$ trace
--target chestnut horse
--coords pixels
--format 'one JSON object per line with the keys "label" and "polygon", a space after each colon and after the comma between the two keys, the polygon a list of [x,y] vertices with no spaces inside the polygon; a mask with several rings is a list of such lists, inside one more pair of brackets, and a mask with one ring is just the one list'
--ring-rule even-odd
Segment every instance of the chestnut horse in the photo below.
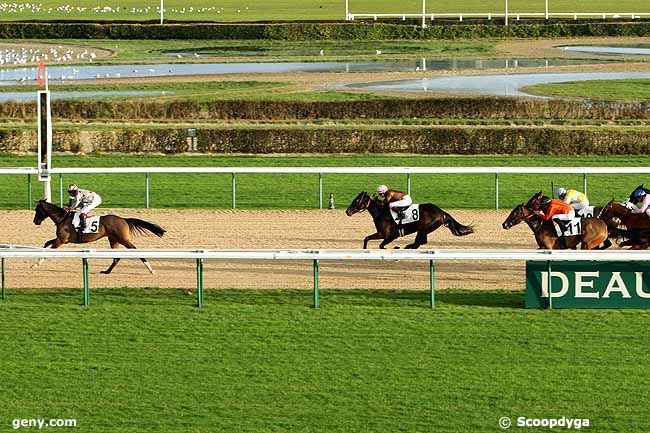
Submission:
{"label": "chestnut horse", "polygon": [[619,203],[612,199],[602,210],[600,218],[604,220],[610,227],[616,227],[620,224],[613,222],[617,217],[621,225],[625,225],[625,229],[617,229],[616,233],[621,236],[628,239],[620,244],[620,246],[632,246],[632,249],[646,249],[650,244],[650,219],[646,213],[632,213],[631,209]]}
{"label": "chestnut horse", "polygon": [[[107,237],[111,248],[117,248],[120,244],[131,250],[136,248],[130,240],[130,234],[150,232],[161,238],[166,231],[157,225],[146,221],[134,218],[123,218],[113,215],[108,215],[100,217],[97,233],[78,233],[72,223],[74,214],[44,200],[39,200],[35,210],[34,224],[39,225],[48,217],[56,224],[56,238],[49,240],[44,244],[43,248],[50,246],[53,250],[67,243],[88,243]],[[104,274],[109,274],[121,259],[115,258],[107,270],[100,272]],[[152,274],[152,269],[147,260],[143,257],[141,260]],[[33,267],[37,267],[46,259],[41,259]]]}
{"label": "chestnut horse", "polygon": [[401,236],[417,233],[415,241],[404,248],[415,249],[427,243],[427,235],[442,226],[448,227],[454,236],[464,236],[473,233],[473,227],[462,225],[446,212],[432,204],[421,204],[419,208],[420,214],[418,221],[406,224],[401,227],[394,221],[387,205],[381,203],[364,191],[357,196],[346,210],[346,215],[351,216],[356,213],[367,210],[372,217],[377,232],[364,238],[363,248],[367,249],[368,240],[383,239],[378,248],[384,249],[386,245]]}
{"label": "chestnut horse", "polygon": [[502,227],[507,230],[520,223],[525,221],[533,232],[537,243],[540,249],[574,249],[580,244],[581,248],[586,250],[595,249],[604,249],[608,248],[612,245],[608,238],[608,228],[604,221],[597,218],[582,218],[582,234],[574,236],[565,236],[563,245],[552,221],[544,221],[534,212],[539,209],[541,200],[543,196],[541,191],[532,197],[526,205],[522,204],[515,207],[507,218],[502,224]]}

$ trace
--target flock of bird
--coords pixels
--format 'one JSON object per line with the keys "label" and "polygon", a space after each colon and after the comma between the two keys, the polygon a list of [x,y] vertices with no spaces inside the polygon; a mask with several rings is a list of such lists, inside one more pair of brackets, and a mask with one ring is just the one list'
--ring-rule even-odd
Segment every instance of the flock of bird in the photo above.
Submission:
{"label": "flock of bird", "polygon": [[[14,3],[0,2],[0,13],[15,13],[50,14],[54,13],[61,14],[91,13],[104,14],[160,14],[160,6],[152,7],[150,6],[137,8],[132,6],[131,8],[120,6],[99,6],[91,7],[75,6],[68,4],[61,5],[54,7],[46,7],[41,3]],[[202,13],[215,13],[220,14],[225,11],[223,7],[208,7],[194,8],[196,7],[164,8],[165,13],[189,14]],[[235,10],[238,14],[250,8],[246,7]]]}
{"label": "flock of bird", "polygon": [[42,62],[55,63],[65,63],[73,61],[78,63],[87,62],[92,63],[97,57],[96,52],[85,49],[83,50],[60,46],[56,47],[50,47],[49,50],[45,48],[28,47],[15,48],[0,50],[0,65],[22,65],[30,63],[38,63]]}

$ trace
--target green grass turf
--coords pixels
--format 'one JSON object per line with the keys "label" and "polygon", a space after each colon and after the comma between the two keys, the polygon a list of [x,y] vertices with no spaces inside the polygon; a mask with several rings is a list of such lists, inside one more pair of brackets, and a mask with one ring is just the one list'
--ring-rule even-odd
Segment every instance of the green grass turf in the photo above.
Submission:
{"label": "green grass turf", "polygon": [[498,432],[497,420],[503,416],[536,418],[561,417],[590,419],[591,431],[624,433],[647,431],[650,375],[647,363],[649,311],[612,310],[523,310],[523,292],[440,291],[436,310],[428,309],[428,292],[360,291],[323,290],[321,310],[312,310],[310,291],[208,290],[203,310],[194,308],[194,298],[182,290],[132,289],[93,290],[91,307],[80,307],[81,291],[12,291],[6,301],[0,301],[0,384],[0,425],[9,432],[13,418],[76,418],[77,430],[85,432],[342,432]]}
{"label": "green grass turf", "polygon": [[[345,16],[345,0],[270,0],[262,2],[243,2],[239,0],[223,0],[217,3],[206,0],[193,0],[189,2],[178,0],[165,0],[166,19],[178,20],[258,21],[263,20],[343,20]],[[159,18],[157,11],[158,3],[154,2],[146,3],[130,0],[97,2],[93,0],[78,0],[74,2],[68,2],[61,0],[43,0],[39,11],[26,10],[15,12],[6,9],[2,15],[2,20],[35,19],[76,19],[112,21],[117,20],[155,20]],[[648,12],[647,2],[643,0],[593,0],[587,3],[574,0],[553,0],[550,6],[552,12]],[[391,0],[350,0],[350,13],[421,13],[422,3],[418,0],[405,0],[397,3]],[[461,1],[427,2],[427,13],[489,12],[496,13],[504,11],[503,2],[498,0],[459,0]],[[513,13],[522,12],[544,12],[544,0],[510,0],[509,10]],[[115,10],[120,6],[120,12],[109,12],[101,11],[106,5]],[[213,10],[200,12],[200,8],[217,7]],[[71,4],[72,8],[58,9],[58,7]],[[88,9],[80,12],[77,7]],[[28,2],[15,2],[24,4]]]}
{"label": "green grass turf", "polygon": [[[314,167],[327,166],[379,166],[383,167],[406,166],[544,166],[557,167],[606,166],[641,167],[650,165],[650,155],[638,155],[608,157],[546,156],[428,156],[422,155],[400,156],[379,155],[299,156],[145,156],[119,154],[82,156],[54,155],[53,167],[206,166],[241,167],[246,166]],[[318,175],[252,174],[239,174],[237,178],[237,207],[245,209],[260,208],[318,208]],[[231,174],[153,174],[150,178],[151,206],[157,208],[229,208],[231,204]],[[432,175],[418,174],[412,176],[412,196],[416,202],[432,202],[446,208],[495,208],[494,175]],[[64,175],[64,186],[72,182],[99,192],[103,198],[102,207],[144,207],[144,174],[95,175]],[[500,204],[502,208],[512,208],[540,190],[550,195],[551,185],[582,189],[582,175],[514,175],[500,175]],[[386,184],[393,188],[405,190],[406,186],[406,175],[325,175],[323,179],[324,206],[330,193],[334,193],[337,207],[347,207],[356,194],[363,190],[372,191],[379,184]],[[623,200],[638,184],[649,181],[645,175],[590,175],[588,179],[588,194],[593,204],[603,204],[613,197]],[[26,176],[1,175],[0,180],[0,209],[25,209],[42,195],[42,185],[34,179],[32,203],[28,203]],[[35,166],[36,157],[0,154],[0,167]],[[58,175],[53,178],[53,201],[59,203]]]}
{"label": "green grass turf", "polygon": [[523,88],[522,91],[533,94],[596,100],[619,101],[646,101],[650,100],[650,79],[627,79],[625,80],[606,80],[542,84]]}

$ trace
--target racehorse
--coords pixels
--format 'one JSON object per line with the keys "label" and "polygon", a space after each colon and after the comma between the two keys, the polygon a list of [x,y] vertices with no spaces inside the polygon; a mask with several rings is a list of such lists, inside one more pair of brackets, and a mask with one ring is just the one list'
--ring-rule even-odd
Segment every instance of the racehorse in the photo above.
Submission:
{"label": "racehorse", "polygon": [[[117,248],[120,244],[129,249],[137,249],[130,239],[131,234],[150,232],[161,238],[166,231],[158,225],[142,220],[134,218],[123,218],[113,215],[100,216],[98,229],[96,233],[78,233],[72,223],[74,214],[44,200],[40,200],[36,206],[33,224],[40,225],[46,218],[50,218],[56,225],[56,238],[49,240],[44,244],[43,248],[50,246],[53,250],[67,243],[88,243],[107,237],[111,248]],[[115,257],[109,268],[100,273],[109,274],[121,259]],[[153,269],[145,258],[140,258],[152,275]],[[41,259],[33,267],[37,267],[46,259]]]}
{"label": "racehorse", "polygon": [[537,243],[540,249],[575,249],[579,243],[582,249],[604,249],[609,248],[612,244],[608,237],[608,228],[604,221],[597,218],[582,218],[582,234],[573,236],[564,236],[565,244],[562,245],[561,238],[557,235],[553,221],[543,221],[535,212],[539,207],[543,195],[541,191],[532,197],[526,205],[522,204],[515,207],[507,218],[502,224],[502,227],[507,230],[524,221],[526,222],[533,232]]}
{"label": "racehorse", "polygon": [[346,215],[351,216],[356,213],[368,210],[373,219],[377,232],[364,238],[363,248],[366,249],[369,240],[383,239],[379,246],[380,249],[384,249],[386,245],[399,237],[417,232],[415,241],[404,248],[415,249],[427,243],[427,235],[444,225],[456,236],[464,236],[473,233],[473,227],[462,225],[446,212],[432,204],[421,204],[419,208],[419,221],[400,226],[393,219],[387,205],[381,203],[365,191],[358,194],[346,211]]}
{"label": "racehorse", "polygon": [[[648,247],[650,240],[650,219],[645,213],[632,213],[630,209],[612,199],[602,210],[600,218],[604,220],[611,228],[612,222],[616,217],[620,220],[620,224],[625,226],[625,230],[617,229],[617,234],[629,239],[620,244],[620,246],[631,246],[635,249],[644,248]],[[613,223],[614,228],[619,224]]]}

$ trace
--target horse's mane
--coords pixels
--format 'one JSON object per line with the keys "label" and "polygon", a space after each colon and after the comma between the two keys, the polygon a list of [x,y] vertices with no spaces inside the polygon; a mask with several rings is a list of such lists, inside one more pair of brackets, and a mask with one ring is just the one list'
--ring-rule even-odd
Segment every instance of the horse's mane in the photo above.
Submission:
{"label": "horse's mane", "polygon": [[52,203],[48,202],[45,200],[39,200],[39,204],[47,211],[49,210],[49,211],[57,213],[62,213],[64,209]]}

